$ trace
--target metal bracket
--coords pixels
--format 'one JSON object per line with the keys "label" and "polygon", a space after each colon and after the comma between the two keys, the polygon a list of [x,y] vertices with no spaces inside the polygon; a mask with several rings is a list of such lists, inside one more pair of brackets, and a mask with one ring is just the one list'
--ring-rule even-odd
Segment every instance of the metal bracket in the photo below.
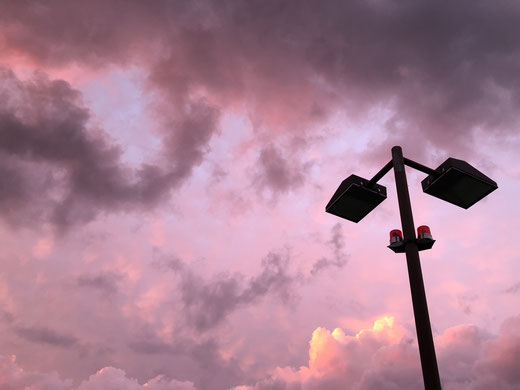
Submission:
{"label": "metal bracket", "polygon": [[394,243],[388,246],[387,247],[396,253],[405,253],[405,248],[407,243],[410,242],[415,242],[417,246],[419,251],[427,250],[432,248],[436,240],[431,239],[427,238],[421,238],[423,239],[402,240]]}

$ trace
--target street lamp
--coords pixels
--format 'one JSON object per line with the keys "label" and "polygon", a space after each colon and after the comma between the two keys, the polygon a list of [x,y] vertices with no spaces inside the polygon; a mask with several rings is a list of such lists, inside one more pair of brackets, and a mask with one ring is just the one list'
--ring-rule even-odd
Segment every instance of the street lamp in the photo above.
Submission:
{"label": "street lamp", "polygon": [[401,146],[393,146],[392,151],[392,159],[369,181],[353,174],[343,181],[327,205],[325,211],[357,223],[382,202],[386,197],[386,188],[376,183],[393,168],[395,177],[400,214],[404,238],[399,230],[392,230],[390,249],[397,253],[406,253],[408,271],[424,384],[426,390],[441,389],[440,381],[425,293],[419,254],[420,250],[430,249],[434,242],[428,226],[419,226],[419,239],[415,234],[415,230],[405,170],[405,164],[429,175],[422,183],[424,192],[466,209],[474,204],[499,187],[495,182],[465,161],[449,158],[435,170],[403,157]]}

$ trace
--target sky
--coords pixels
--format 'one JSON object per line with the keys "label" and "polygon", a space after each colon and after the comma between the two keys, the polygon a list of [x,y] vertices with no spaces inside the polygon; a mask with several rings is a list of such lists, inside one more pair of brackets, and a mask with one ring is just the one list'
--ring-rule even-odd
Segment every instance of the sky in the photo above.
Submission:
{"label": "sky", "polygon": [[389,231],[401,227],[392,172],[379,181],[387,188],[388,198],[357,225],[324,212],[326,204],[342,180],[352,173],[370,179],[390,158],[393,145],[402,145],[404,156],[434,169],[449,157],[465,160],[497,182],[499,188],[467,211],[421,192],[425,174],[406,168],[416,226],[428,224],[437,243],[420,256],[443,389],[518,389],[520,385],[520,262],[517,225],[519,220],[520,125],[520,4],[514,1],[301,1],[117,0],[65,1],[0,1],[0,378],[1,389],[98,390],[252,390],[417,389],[423,386],[405,257],[388,250]]}

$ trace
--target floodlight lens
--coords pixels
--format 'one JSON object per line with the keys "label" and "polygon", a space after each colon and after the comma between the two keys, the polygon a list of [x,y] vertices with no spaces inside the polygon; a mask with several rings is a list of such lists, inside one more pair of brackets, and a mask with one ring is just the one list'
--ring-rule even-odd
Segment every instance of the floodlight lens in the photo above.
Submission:
{"label": "floodlight lens", "polygon": [[386,187],[376,184],[371,188],[366,187],[367,180],[355,175],[352,175],[343,181],[325,208],[327,212],[357,223],[369,213],[386,198]]}
{"label": "floodlight lens", "polygon": [[466,209],[470,207],[493,191],[498,188],[497,183],[473,167],[465,161],[449,158],[435,170],[440,173],[435,176],[430,175],[422,181],[423,191],[429,194]]}

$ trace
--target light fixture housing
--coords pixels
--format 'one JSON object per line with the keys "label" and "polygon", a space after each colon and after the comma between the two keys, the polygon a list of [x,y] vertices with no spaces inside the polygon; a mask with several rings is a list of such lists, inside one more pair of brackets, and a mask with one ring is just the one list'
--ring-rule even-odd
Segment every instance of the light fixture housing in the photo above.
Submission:
{"label": "light fixture housing", "polygon": [[417,237],[416,242],[419,251],[430,249],[431,249],[434,244],[436,240],[434,240],[430,230],[429,226],[424,225],[417,227]]}
{"label": "light fixture housing", "polygon": [[433,239],[429,226],[424,225],[417,227],[417,235],[418,239],[425,239],[423,238],[429,239]]}
{"label": "light fixture housing", "polygon": [[355,175],[349,175],[340,185],[326,206],[326,212],[327,212],[356,223],[362,219],[383,201],[386,199],[386,187],[376,184],[371,187],[367,187],[368,180]]}
{"label": "light fixture housing", "polygon": [[465,161],[452,158],[449,158],[436,169],[437,175],[430,175],[421,182],[422,186],[424,192],[458,206],[467,209],[498,188],[497,183],[482,173]]}
{"label": "light fixture housing", "polygon": [[390,231],[390,244],[403,241],[403,235],[401,231],[397,229],[394,229]]}

